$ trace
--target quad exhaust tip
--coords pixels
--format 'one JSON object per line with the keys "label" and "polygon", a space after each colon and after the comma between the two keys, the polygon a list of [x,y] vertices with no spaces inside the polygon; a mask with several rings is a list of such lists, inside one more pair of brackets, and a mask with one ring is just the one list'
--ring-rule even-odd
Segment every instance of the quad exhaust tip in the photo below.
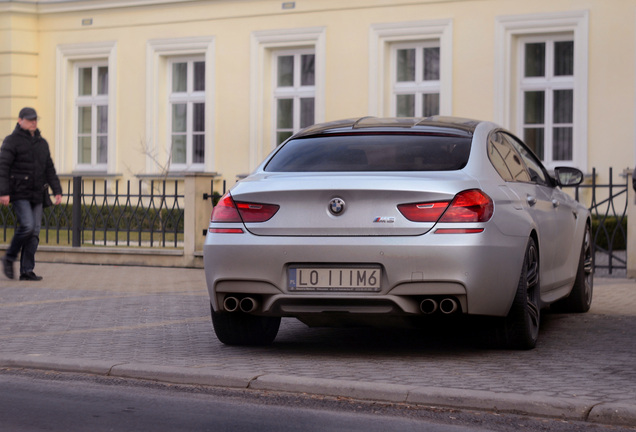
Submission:
{"label": "quad exhaust tip", "polygon": [[[420,310],[423,314],[428,315],[433,314],[438,311],[447,315],[457,312],[459,308],[457,301],[454,298],[448,297],[443,299],[438,303],[434,298],[426,298],[421,301],[420,306]],[[245,313],[251,313],[255,311],[259,308],[259,302],[255,299],[251,297],[244,297],[240,299],[234,296],[226,296],[223,302],[224,309],[228,312],[235,312],[239,310]]]}
{"label": "quad exhaust tip", "polygon": [[232,312],[241,311],[245,313],[251,313],[257,310],[259,306],[259,304],[257,300],[251,297],[245,297],[240,299],[236,297],[232,296],[226,296],[223,302],[223,306],[224,310],[228,312]]}
{"label": "quad exhaust tip", "polygon": [[435,313],[438,309],[438,303],[434,299],[428,298],[421,301],[420,305],[420,309],[422,313],[427,314],[431,314]]}
{"label": "quad exhaust tip", "polygon": [[240,310],[245,313],[250,313],[255,311],[258,307],[259,306],[257,301],[253,298],[249,297],[242,298],[239,304]]}
{"label": "quad exhaust tip", "polygon": [[420,305],[420,309],[423,314],[429,315],[439,311],[443,314],[449,315],[454,313],[458,311],[459,307],[457,302],[454,298],[448,297],[443,299],[438,303],[435,299],[431,298],[426,298],[421,301]]}
{"label": "quad exhaust tip", "polygon": [[444,298],[440,303],[439,308],[440,306],[440,311],[444,314],[450,314],[455,313],[458,309],[458,305],[456,301],[452,298]]}
{"label": "quad exhaust tip", "polygon": [[229,297],[226,297],[223,303],[223,305],[224,309],[228,312],[235,312],[239,307],[239,300],[235,297],[231,296],[227,296]]}

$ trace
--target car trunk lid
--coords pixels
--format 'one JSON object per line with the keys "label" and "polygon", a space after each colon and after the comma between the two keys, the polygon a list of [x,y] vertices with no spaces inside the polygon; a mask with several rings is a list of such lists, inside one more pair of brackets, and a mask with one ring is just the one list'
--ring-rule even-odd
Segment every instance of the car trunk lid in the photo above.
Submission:
{"label": "car trunk lid", "polygon": [[234,202],[273,204],[280,206],[278,212],[267,222],[245,223],[246,229],[253,234],[267,236],[372,236],[421,235],[427,233],[436,222],[410,222],[398,210],[398,204],[451,201],[457,192],[477,186],[475,180],[460,172],[449,172],[408,173],[351,173],[271,174],[258,174],[240,182],[231,192]]}

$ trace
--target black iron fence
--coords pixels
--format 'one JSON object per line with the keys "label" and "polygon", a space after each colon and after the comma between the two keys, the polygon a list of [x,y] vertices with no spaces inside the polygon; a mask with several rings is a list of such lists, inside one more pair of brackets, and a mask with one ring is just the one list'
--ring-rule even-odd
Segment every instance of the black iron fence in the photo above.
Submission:
{"label": "black iron fence", "polygon": [[[118,180],[83,180],[80,176],[63,181],[64,194],[62,204],[45,209],[40,236],[40,244],[63,245],[78,247],[84,245],[123,246],[178,248],[183,244],[184,228],[184,179],[168,180],[144,180],[123,182]],[[3,207],[0,211],[0,224],[2,228],[2,239],[5,243],[10,240],[16,227],[17,221],[11,207]]]}
{"label": "black iron fence", "polygon": [[593,241],[595,248],[595,271],[612,275],[618,271],[624,272],[627,268],[627,223],[628,195],[630,176],[623,173],[615,181],[613,169],[609,168],[608,182],[604,184],[598,184],[596,168],[592,172],[591,181],[574,187],[574,195],[578,201],[587,203],[592,216],[592,225]]}
{"label": "black iron fence", "polygon": [[[77,247],[85,245],[178,248],[183,244],[185,200],[183,179],[141,180],[124,182],[117,180],[83,180],[80,176],[64,180],[63,188],[64,192],[62,204],[45,209],[40,237],[40,244],[63,245]],[[609,168],[609,182],[605,184],[598,183],[596,169],[592,173],[591,180],[572,189],[576,199],[587,204],[592,214],[593,239],[596,252],[595,269],[604,271],[610,274],[626,270],[627,218],[628,194],[630,177],[626,175],[619,176],[619,180],[615,182],[613,169]],[[13,235],[17,222],[11,207],[0,207],[0,241],[7,243]],[[210,182],[210,194],[205,194],[204,199],[212,198],[215,202],[220,195]]]}

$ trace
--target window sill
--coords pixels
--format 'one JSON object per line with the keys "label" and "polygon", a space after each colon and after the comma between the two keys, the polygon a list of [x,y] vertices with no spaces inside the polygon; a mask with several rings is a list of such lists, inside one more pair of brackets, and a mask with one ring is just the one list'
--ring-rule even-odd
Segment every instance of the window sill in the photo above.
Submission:
{"label": "window sill", "polygon": [[135,177],[141,179],[161,179],[168,178],[172,179],[179,178],[183,178],[187,176],[192,176],[203,175],[213,177],[220,177],[221,175],[216,172],[195,171],[189,170],[185,170],[183,171],[173,171],[165,173],[147,174],[136,174]]}
{"label": "window sill", "polygon": [[70,173],[58,173],[58,177],[63,178],[81,177],[84,178],[111,178],[122,177],[122,173],[108,173],[105,171],[74,171]]}

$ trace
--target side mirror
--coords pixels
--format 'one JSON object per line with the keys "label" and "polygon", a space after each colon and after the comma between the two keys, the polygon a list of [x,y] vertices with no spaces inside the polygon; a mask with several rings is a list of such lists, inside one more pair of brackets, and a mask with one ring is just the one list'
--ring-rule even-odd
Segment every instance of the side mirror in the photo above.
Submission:
{"label": "side mirror", "polygon": [[556,167],[554,170],[555,174],[555,178],[558,185],[562,187],[565,186],[574,186],[578,185],[584,181],[584,175],[582,171],[576,168],[570,167]]}

